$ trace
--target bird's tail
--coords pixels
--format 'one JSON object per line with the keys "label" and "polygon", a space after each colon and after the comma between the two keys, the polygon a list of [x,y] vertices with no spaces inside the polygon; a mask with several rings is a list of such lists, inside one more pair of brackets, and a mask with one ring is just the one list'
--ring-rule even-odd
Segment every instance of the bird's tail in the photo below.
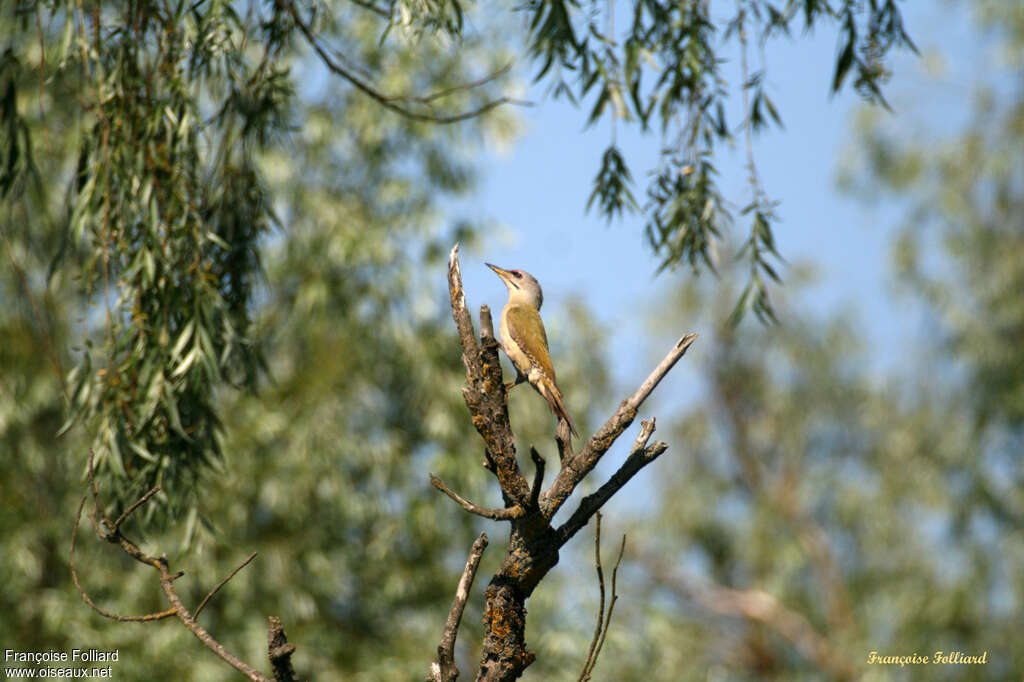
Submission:
{"label": "bird's tail", "polygon": [[568,413],[561,393],[557,386],[553,385],[548,382],[544,382],[545,390],[541,393],[548,403],[550,408],[555,415],[561,419],[565,420],[574,436],[579,437],[579,434],[575,426]]}

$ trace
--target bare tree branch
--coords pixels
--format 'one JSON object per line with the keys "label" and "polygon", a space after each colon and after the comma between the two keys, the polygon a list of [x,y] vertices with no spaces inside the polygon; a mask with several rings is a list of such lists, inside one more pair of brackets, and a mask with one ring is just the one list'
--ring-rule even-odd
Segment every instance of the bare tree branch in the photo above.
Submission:
{"label": "bare tree branch", "polygon": [[[478,363],[480,348],[476,338],[471,315],[466,304],[462,281],[460,264],[458,259],[459,245],[457,242],[450,253],[449,260],[448,276],[450,299],[450,303],[462,350],[462,357],[467,373],[467,384],[480,373],[480,368]],[[493,326],[490,334],[493,338]]]}
{"label": "bare tree branch", "polygon": [[627,458],[616,472],[598,490],[582,499],[577,509],[572,515],[557,531],[558,542],[563,544],[588,523],[591,516],[595,513],[622,487],[638,472],[666,451],[668,447],[666,443],[658,441],[648,446],[647,442],[655,429],[655,418],[642,422],[642,427]]}
{"label": "bare tree branch", "polygon": [[486,533],[481,533],[472,546],[459,582],[446,622],[438,649],[438,662],[431,665],[430,679],[434,682],[454,682],[459,674],[454,659],[454,649],[457,633],[468,597],[477,572],[482,555],[489,542]]}
{"label": "bare tree branch", "polygon": [[[505,96],[489,101],[477,108],[456,114],[446,115],[419,112],[397,105],[397,100],[427,104],[434,100],[447,95],[459,89],[465,89],[473,86],[469,84],[426,96],[402,96],[386,95],[355,75],[352,71],[338,62],[320,42],[310,25],[301,18],[297,9],[291,0],[276,0],[279,7],[288,12],[313,49],[327,68],[332,72],[346,80],[359,90],[373,99],[385,108],[410,119],[440,124],[450,124],[477,117],[503,104],[511,103],[515,100]],[[493,78],[490,76],[483,79],[484,84]]]}
{"label": "bare tree branch", "polygon": [[603,648],[609,630],[614,608],[619,596],[617,592],[617,573],[623,557],[626,543],[626,535],[623,534],[618,555],[612,572],[611,589],[611,600],[605,617],[604,628],[599,641],[591,663],[587,678],[588,680]]}
{"label": "bare tree branch", "polygon": [[591,664],[604,624],[605,586],[601,561],[600,545],[602,513],[597,512],[596,517],[595,542],[595,565],[598,578],[599,592],[599,605],[595,629],[582,670],[577,682],[584,682],[589,679],[590,675]]}
{"label": "bare tree branch", "polygon": [[290,659],[296,648],[294,644],[288,643],[280,618],[271,615],[269,619],[268,644],[268,654],[274,674],[275,682],[295,682],[296,677]]}
{"label": "bare tree branch", "polygon": [[512,507],[501,509],[481,507],[462,497],[451,489],[434,473],[430,473],[430,481],[432,486],[448,496],[469,512],[493,520],[509,520],[523,516],[525,512],[523,508],[517,505]]}
{"label": "bare tree branch", "polygon": [[691,333],[683,336],[674,346],[634,394],[622,402],[617,410],[586,443],[580,453],[574,456],[559,472],[551,486],[542,496],[541,502],[546,517],[551,519],[581,480],[590,472],[619,436],[634,421],[638,409],[658,384],[683,356],[698,336]]}
{"label": "bare tree branch", "polygon": [[185,607],[173,586],[174,576],[169,569],[166,557],[161,556],[157,563],[157,567],[160,574],[160,582],[167,599],[175,609],[177,617],[194,636],[223,660],[255,682],[269,682],[269,678],[240,659],[230,652],[197,623],[192,615]]}
{"label": "bare tree branch", "polygon": [[140,562],[158,569],[161,586],[177,617],[194,636],[226,662],[256,682],[270,682],[268,678],[230,652],[197,623],[194,618],[184,606],[172,584],[182,573],[171,573],[165,555],[157,559],[143,552],[119,531],[106,536],[108,541],[119,545],[123,551]]}
{"label": "bare tree branch", "polygon": [[201,611],[213,596],[241,570],[254,560],[258,553],[254,552],[233,570],[208,593],[199,604],[194,612],[193,617],[197,619]]}

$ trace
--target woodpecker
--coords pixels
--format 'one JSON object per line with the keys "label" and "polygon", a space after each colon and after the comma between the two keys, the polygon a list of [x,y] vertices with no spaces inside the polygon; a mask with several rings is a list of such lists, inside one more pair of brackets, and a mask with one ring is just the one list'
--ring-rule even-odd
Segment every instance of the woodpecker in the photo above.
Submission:
{"label": "woodpecker", "polygon": [[546,334],[539,312],[543,301],[543,294],[539,283],[532,275],[520,270],[505,270],[494,265],[486,263],[507,286],[509,297],[500,317],[500,333],[503,349],[517,370],[517,380],[511,385],[516,385],[524,380],[528,381],[547,402],[551,410],[558,418],[566,421],[573,435],[579,435],[565,407],[563,395],[556,382],[555,372],[550,359]]}

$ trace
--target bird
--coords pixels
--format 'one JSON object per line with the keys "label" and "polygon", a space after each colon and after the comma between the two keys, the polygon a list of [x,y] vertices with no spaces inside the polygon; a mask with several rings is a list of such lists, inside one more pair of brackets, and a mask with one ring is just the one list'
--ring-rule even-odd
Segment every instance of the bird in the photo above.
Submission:
{"label": "bird", "polygon": [[503,349],[517,370],[517,380],[510,385],[515,386],[525,380],[545,399],[554,415],[567,423],[572,434],[578,436],[576,428],[567,411],[562,393],[556,382],[555,372],[550,359],[546,334],[539,312],[543,301],[543,294],[540,284],[532,275],[521,270],[508,270],[486,263],[506,285],[509,296],[500,316],[500,333]]}

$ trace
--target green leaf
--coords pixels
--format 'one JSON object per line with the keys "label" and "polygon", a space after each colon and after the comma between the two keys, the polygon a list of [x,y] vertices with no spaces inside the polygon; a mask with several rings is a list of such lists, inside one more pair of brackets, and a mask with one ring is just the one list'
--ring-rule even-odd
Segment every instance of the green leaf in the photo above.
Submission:
{"label": "green leaf", "polygon": [[196,318],[191,318],[182,329],[170,353],[170,362],[176,362],[185,346],[188,344],[191,339],[196,326]]}

